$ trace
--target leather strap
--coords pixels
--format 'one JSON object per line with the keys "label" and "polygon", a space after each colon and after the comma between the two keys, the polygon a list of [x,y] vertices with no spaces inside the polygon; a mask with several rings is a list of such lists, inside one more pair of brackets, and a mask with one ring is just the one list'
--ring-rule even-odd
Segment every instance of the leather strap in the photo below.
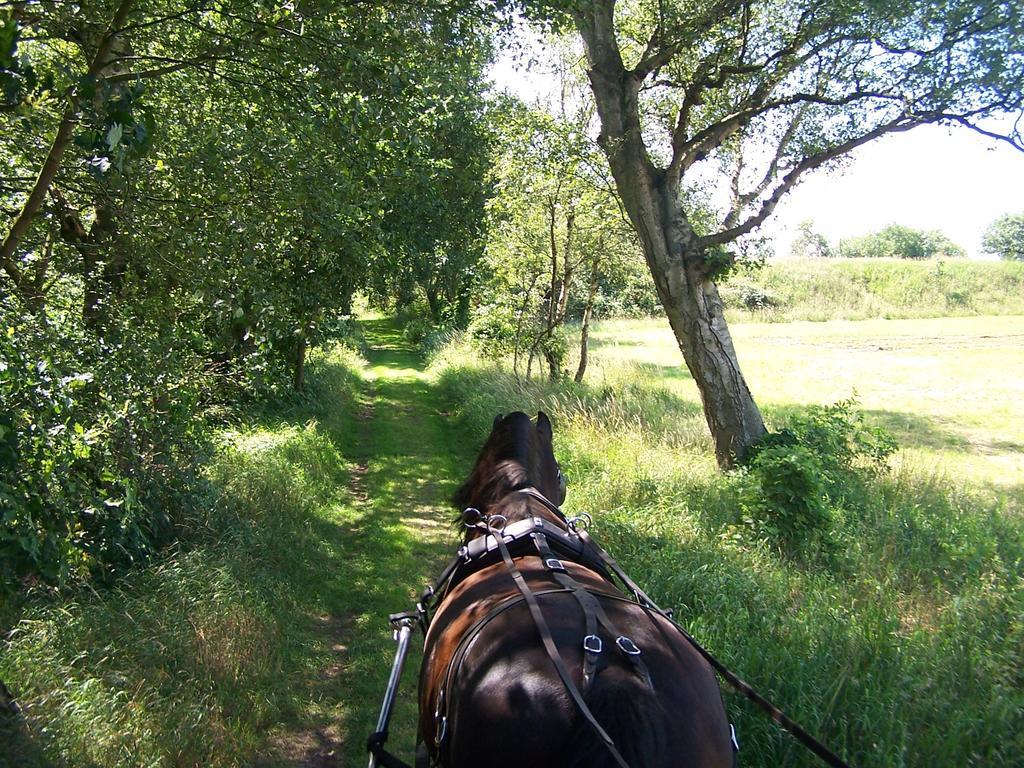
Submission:
{"label": "leather strap", "polygon": [[[553,578],[563,587],[570,590],[580,605],[585,617],[587,634],[584,643],[584,691],[588,687],[596,673],[597,664],[605,642],[597,634],[596,625],[600,625],[610,637],[610,643],[616,646],[626,658],[647,687],[653,690],[653,685],[650,673],[641,655],[640,649],[636,647],[632,640],[617,628],[608,616],[598,598],[572,577],[559,560],[554,557],[543,535],[535,534],[535,543],[542,560],[549,570]],[[561,568],[552,568],[549,564],[553,559]]]}
{"label": "leather strap", "polygon": [[629,768],[628,764],[615,746],[614,742],[598,721],[584,700],[563,661],[536,598],[519,570],[516,566],[500,534],[496,538],[505,564],[517,587],[522,594],[530,611],[546,651],[565,687],[579,710],[606,747],[620,768]]}

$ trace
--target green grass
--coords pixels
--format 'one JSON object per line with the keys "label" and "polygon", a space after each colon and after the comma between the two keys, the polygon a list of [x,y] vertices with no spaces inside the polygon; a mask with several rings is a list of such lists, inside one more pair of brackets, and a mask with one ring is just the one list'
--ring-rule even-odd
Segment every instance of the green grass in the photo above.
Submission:
{"label": "green grass", "polygon": [[[366,359],[339,348],[315,360],[305,402],[227,433],[207,473],[212,503],[192,516],[204,524],[158,562],[133,571],[114,588],[29,596],[0,651],[0,674],[25,708],[25,723],[2,723],[0,766],[285,766],[335,759],[339,765],[361,765],[393,652],[385,614],[406,608],[454,548],[446,500],[469,466],[497,411],[546,409],[555,418],[556,450],[570,480],[568,509],[593,513],[596,534],[635,577],[724,661],[859,766],[1011,765],[1024,753],[1024,521],[1022,513],[1024,318],[734,325],[743,367],[771,423],[780,425],[810,404],[835,402],[857,391],[871,421],[896,430],[903,446],[889,471],[832,500],[837,548],[801,559],[785,558],[737,514],[741,479],[717,472],[695,389],[662,322],[610,322],[596,326],[592,368],[584,385],[517,384],[512,376],[479,360],[464,345],[445,348],[427,371],[394,322],[365,321]],[[730,693],[726,702],[739,731],[745,766],[812,766],[817,762],[743,700]],[[415,656],[393,722],[392,743],[409,757],[415,726]]]}
{"label": "green grass", "polygon": [[[215,496],[203,531],[194,531],[176,552],[123,578],[116,589],[31,598],[0,650],[0,676],[14,692],[25,711],[25,723],[0,723],[0,766],[204,766],[293,765],[319,758],[353,766],[365,760],[364,741],[373,728],[393,652],[386,616],[408,607],[454,547],[445,502],[457,480],[453,467],[470,461],[471,445],[452,451],[453,436],[440,413],[444,406],[423,373],[419,356],[388,321],[372,320],[363,324],[369,348],[365,362],[342,348],[319,357],[311,369],[311,394],[305,404],[223,435],[223,446],[206,472]],[[393,731],[394,744],[409,753],[414,742],[415,672],[408,676]]]}
{"label": "green grass", "polygon": [[[507,373],[484,364],[462,349],[448,350],[434,365],[467,430],[482,437],[494,411],[545,409],[554,416],[557,453],[570,480],[568,508],[594,514],[596,533],[627,569],[729,665],[858,766],[1013,765],[1024,752],[1024,615],[1022,487],[1024,352],[1019,344],[1022,318],[967,318],[954,320],[733,326],[740,358],[770,421],[778,426],[810,404],[834,402],[857,391],[872,421],[895,429],[904,446],[887,471],[831,501],[836,550],[800,560],[786,558],[743,521],[739,510],[742,479],[716,471],[695,387],[668,332],[656,321],[614,321],[595,328],[594,366],[585,385],[534,383],[521,386]],[[744,766],[817,765],[816,760],[737,695],[726,698],[740,735]]]}
{"label": "green grass", "polygon": [[[806,259],[773,262],[755,272],[737,275],[720,288],[732,321],[780,321],[883,318],[887,319],[982,315],[1024,315],[1024,263],[958,260],[844,259]],[[746,303],[755,297],[766,297],[774,306],[752,311]]]}

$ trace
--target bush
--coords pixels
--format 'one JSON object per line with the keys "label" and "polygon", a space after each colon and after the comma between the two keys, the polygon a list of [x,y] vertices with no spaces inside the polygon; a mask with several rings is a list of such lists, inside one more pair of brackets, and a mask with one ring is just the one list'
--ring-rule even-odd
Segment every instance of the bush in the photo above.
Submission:
{"label": "bush", "polygon": [[751,453],[746,466],[739,470],[740,500],[745,522],[787,554],[797,554],[811,547],[830,548],[834,511],[859,496],[863,486],[863,476],[877,473],[885,468],[887,460],[896,449],[895,440],[884,429],[867,426],[853,399],[826,406],[815,406],[792,418],[788,426],[777,432],[769,433]]}
{"label": "bush", "polygon": [[769,447],[761,450],[749,464],[749,470],[741,487],[741,507],[746,516],[744,521],[788,550],[796,550],[809,539],[828,534],[832,519],[828,505],[822,463],[810,448],[797,444]]}
{"label": "bush", "polygon": [[780,304],[779,300],[762,286],[747,280],[737,280],[721,285],[720,292],[723,302],[727,309],[742,309],[752,312],[760,312],[777,308]]}
{"label": "bush", "polygon": [[70,316],[51,323],[34,316],[23,317],[7,303],[0,302],[0,511],[0,591],[12,589],[25,577],[55,583],[91,572],[95,574],[137,560],[165,540],[195,487],[194,459],[204,448],[204,423],[199,414],[200,386],[188,372],[197,368],[177,344],[133,327],[131,336],[112,332],[105,342],[88,333]]}

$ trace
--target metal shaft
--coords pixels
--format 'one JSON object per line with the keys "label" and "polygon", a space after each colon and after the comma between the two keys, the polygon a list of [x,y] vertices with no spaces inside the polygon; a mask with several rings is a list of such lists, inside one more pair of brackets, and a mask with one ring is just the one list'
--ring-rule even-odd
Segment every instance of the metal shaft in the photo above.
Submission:
{"label": "metal shaft", "polygon": [[[398,646],[390,674],[376,728],[376,732],[383,732],[387,730],[409,646],[409,642],[413,627],[412,619],[406,619],[400,623],[395,633]],[[368,768],[378,768],[377,756],[371,753]]]}

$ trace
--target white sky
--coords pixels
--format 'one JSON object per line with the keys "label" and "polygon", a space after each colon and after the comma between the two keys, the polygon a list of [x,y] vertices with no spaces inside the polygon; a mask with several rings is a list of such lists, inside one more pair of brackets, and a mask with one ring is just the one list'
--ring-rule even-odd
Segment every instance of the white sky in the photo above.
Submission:
{"label": "white sky", "polygon": [[[921,229],[939,229],[975,258],[986,258],[980,251],[982,234],[991,222],[1003,213],[1024,213],[1024,153],[964,129],[924,125],[909,132],[882,138],[855,151],[851,162],[837,172],[812,174],[783,200],[761,230],[774,238],[777,257],[786,257],[798,224],[809,218],[834,246],[841,238],[873,232],[893,222]],[[554,81],[538,67],[529,72],[509,51],[500,56],[489,74],[497,87],[530,102],[550,91]],[[541,43],[535,38],[521,43],[520,53],[527,52]]]}

